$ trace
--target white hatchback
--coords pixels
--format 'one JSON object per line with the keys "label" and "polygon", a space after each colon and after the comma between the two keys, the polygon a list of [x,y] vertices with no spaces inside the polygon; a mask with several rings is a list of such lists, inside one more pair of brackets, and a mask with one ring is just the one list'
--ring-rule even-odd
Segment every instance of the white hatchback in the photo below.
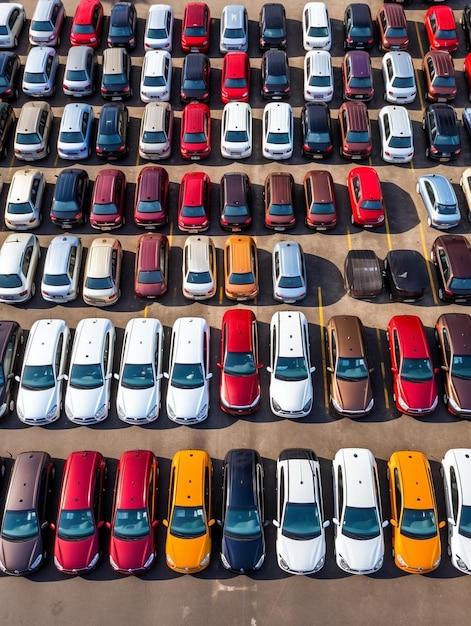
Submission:
{"label": "white hatchback", "polygon": [[265,107],[263,111],[262,130],[262,153],[265,158],[276,160],[283,160],[291,158],[293,151],[294,121],[292,108],[288,103],[278,102],[270,102]]}
{"label": "white hatchback", "polygon": [[19,383],[16,408],[19,419],[24,423],[31,425],[46,425],[56,420],[60,417],[62,405],[62,392],[63,382],[65,378],[66,364],[70,338],[70,331],[65,321],[60,319],[42,319],[34,323],[29,334],[26,346],[21,376],[14,379]]}
{"label": "white hatchback", "polygon": [[90,156],[92,150],[91,146],[94,122],[94,112],[92,106],[87,103],[69,103],[64,108],[57,143],[57,151],[60,158],[68,160],[82,160]]}
{"label": "white hatchback", "polygon": [[280,241],[275,244],[272,254],[273,295],[275,300],[286,303],[294,303],[302,299],[306,296],[307,288],[307,278],[304,254],[300,244],[293,241]]}
{"label": "white hatchback", "polygon": [[41,285],[41,294],[44,300],[56,303],[63,303],[76,300],[79,290],[79,282],[82,252],[82,244],[80,238],[74,235],[58,235],[52,239],[49,245],[46,257]]}
{"label": "white hatchback", "polygon": [[249,103],[237,102],[232,102],[225,105],[223,110],[221,128],[221,153],[222,157],[232,159],[243,159],[251,156],[252,152],[252,111]]}
{"label": "white hatchback", "polygon": [[78,323],[75,333],[72,350],[69,372],[66,378],[68,382],[65,398],[65,410],[67,418],[77,424],[84,425],[97,423],[106,419],[109,411],[115,338],[115,329],[111,321],[105,318],[84,318]]}
{"label": "white hatchback", "polygon": [[18,304],[28,301],[35,293],[36,288],[34,280],[40,254],[40,246],[37,236],[26,233],[11,233],[4,241],[0,249],[0,302],[5,303]]}
{"label": "white hatchback", "polygon": [[381,158],[388,163],[408,163],[413,159],[414,153],[413,133],[412,124],[407,109],[401,106],[388,105],[382,108],[379,113],[378,120],[378,124],[381,142]]}
{"label": "white hatchback", "polygon": [[413,102],[416,98],[417,90],[414,69],[411,56],[408,52],[402,51],[390,51],[383,56],[382,63],[382,70],[385,88],[384,95],[384,99],[389,102],[395,104],[408,104]]}
{"label": "white hatchback", "polygon": [[133,318],[127,323],[124,335],[120,368],[120,373],[113,376],[118,380],[118,387],[116,401],[117,413],[120,420],[130,424],[149,423],[158,418],[161,402],[161,386],[164,332],[161,322],[154,318]]}
{"label": "white hatchback", "polygon": [[146,23],[144,37],[144,48],[146,51],[154,49],[162,49],[172,52],[172,40],[174,20],[174,13],[173,9],[170,5],[160,4],[154,4],[150,6]]}
{"label": "white hatchback", "polygon": [[304,99],[307,101],[318,101],[329,102],[332,100],[334,92],[334,81],[332,61],[330,53],[324,50],[311,50],[306,53],[304,60]]}
{"label": "white hatchback", "polygon": [[48,46],[31,47],[27,57],[23,76],[22,89],[24,94],[31,97],[51,97],[55,92],[56,75],[59,64],[59,55],[55,49]]}
{"label": "white hatchback", "polygon": [[14,174],[10,186],[5,206],[5,215],[4,213],[5,225],[11,230],[30,230],[38,227],[42,220],[41,208],[45,189],[45,180],[44,175],[40,170],[34,169],[28,169],[24,170],[17,170]]}
{"label": "white hatchback", "polygon": [[326,4],[322,2],[308,2],[303,9],[302,19],[303,41],[303,46],[305,50],[316,49],[330,50],[332,43],[332,36],[331,25]]}
{"label": "white hatchback", "polygon": [[171,94],[172,70],[172,58],[169,52],[165,50],[151,50],[145,53],[141,74],[140,89],[140,97],[142,101],[146,103],[156,101],[169,101]]}
{"label": "white hatchback", "polygon": [[201,235],[195,235],[187,238],[184,245],[182,268],[182,290],[185,297],[192,300],[204,300],[213,296],[216,292],[217,280],[216,257],[216,249],[212,239]]}

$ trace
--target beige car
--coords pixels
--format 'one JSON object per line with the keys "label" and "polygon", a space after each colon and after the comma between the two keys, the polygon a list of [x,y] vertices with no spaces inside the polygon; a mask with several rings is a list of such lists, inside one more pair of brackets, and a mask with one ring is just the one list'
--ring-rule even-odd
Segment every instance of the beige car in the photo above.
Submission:
{"label": "beige car", "polygon": [[49,138],[53,120],[53,113],[50,104],[44,101],[26,102],[22,108],[19,116],[14,139],[14,153],[16,158],[27,161],[32,161],[39,160],[46,157],[50,153]]}
{"label": "beige car", "polygon": [[83,288],[83,299],[86,304],[93,306],[103,307],[110,306],[116,303],[120,296],[120,285],[122,254],[122,247],[120,241],[114,238],[100,237],[94,239],[89,249],[86,261]]}
{"label": "beige car", "polygon": [[467,214],[468,216],[468,220],[471,221],[471,167],[467,167],[463,172],[460,179],[460,185],[465,196],[467,202],[468,210]]}

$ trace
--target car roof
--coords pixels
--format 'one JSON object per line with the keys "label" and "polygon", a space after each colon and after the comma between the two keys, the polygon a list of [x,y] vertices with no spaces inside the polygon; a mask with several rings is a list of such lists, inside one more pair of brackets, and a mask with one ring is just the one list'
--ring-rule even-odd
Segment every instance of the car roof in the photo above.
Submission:
{"label": "car roof", "polygon": [[362,292],[371,295],[375,293],[381,293],[382,287],[382,277],[380,263],[376,253],[372,250],[349,250],[346,257],[344,266],[348,286],[356,292]]}
{"label": "car roof", "polygon": [[78,180],[87,172],[79,168],[71,168],[62,170],[61,171],[58,176],[54,190],[54,200],[60,200],[69,199],[75,197],[76,188]]}
{"label": "car roof", "polygon": [[[111,8],[110,18],[110,22],[113,26],[128,25],[128,16],[132,8],[132,2],[116,2]],[[113,18],[112,23],[111,18]]]}
{"label": "car roof", "polygon": [[26,245],[34,245],[36,240],[36,236],[26,233],[13,233],[7,236],[2,245],[0,251],[0,271],[5,274],[15,274],[19,271],[20,262],[24,253]]}
{"label": "car roof", "polygon": [[184,109],[184,117],[185,121],[184,128],[187,132],[201,132],[204,128],[204,124],[205,114],[207,114],[208,109],[205,104],[195,102],[187,105]]}
{"label": "car roof", "polygon": [[23,364],[23,368],[25,365],[34,366],[43,366],[54,362],[57,340],[61,333],[68,335],[67,325],[65,321],[61,319],[40,319],[35,322],[32,327],[29,334]]}
{"label": "car roof", "polygon": [[94,186],[93,193],[93,203],[101,203],[101,204],[110,202],[113,198],[113,192],[117,180],[124,177],[124,173],[120,170],[112,168],[105,169],[101,169],[98,173]]}
{"label": "car roof", "polygon": [[22,170],[17,170],[14,174],[11,181],[7,198],[7,202],[11,202],[16,204],[29,201],[33,182],[36,177],[44,178],[42,172],[37,169],[26,169]]}
{"label": "car roof", "polygon": [[394,70],[399,77],[414,76],[414,72],[413,68],[412,59],[409,53],[405,51],[400,51],[394,50],[386,53],[384,58],[391,60]]}
{"label": "car roof", "polygon": [[226,26],[230,21],[230,28],[237,28],[244,27],[245,23],[245,15],[246,11],[245,6],[241,5],[225,5],[222,11],[222,18],[224,18],[226,22]]}
{"label": "car roof", "polygon": [[48,21],[50,17],[52,11],[55,6],[63,4],[58,0],[36,0],[36,3],[33,15],[32,21]]}
{"label": "car roof", "polygon": [[277,204],[284,204],[292,202],[292,198],[293,178],[291,174],[287,172],[273,172],[268,174],[264,184],[270,183],[270,190],[271,202]]}
{"label": "car roof", "polygon": [[206,466],[209,466],[211,475],[211,460],[207,452],[202,450],[180,450],[174,456],[172,460],[172,469],[176,467],[175,480],[175,488],[174,493],[175,505],[188,506],[196,506],[201,504],[203,496],[204,474]]}
{"label": "car roof", "polygon": [[352,3],[346,8],[350,10],[353,20],[357,26],[363,25],[367,26],[372,24],[371,12],[368,4],[364,3]]}
{"label": "car roof", "polygon": [[207,271],[210,266],[209,255],[210,246],[211,247],[215,246],[209,237],[195,235],[187,238],[184,245],[188,259],[188,270],[196,272]]}
{"label": "car roof", "polygon": [[444,248],[447,255],[452,274],[456,277],[470,278],[471,274],[471,247],[467,239],[462,235],[441,235],[436,240],[436,244]]}
{"label": "car roof", "polygon": [[357,176],[361,182],[363,197],[373,198],[382,197],[381,186],[378,175],[375,169],[369,166],[359,166],[361,167],[356,167],[350,170],[349,175],[349,179]]}
{"label": "car roof", "polygon": [[313,199],[314,202],[330,202],[334,200],[334,185],[332,176],[328,170],[309,170],[305,176],[305,180],[309,179],[311,182],[311,187]]}
{"label": "car roof", "polygon": [[[185,56],[184,62],[185,74],[188,79],[192,79],[200,77],[204,67],[207,62],[208,58],[204,53],[193,53]],[[228,55],[227,54],[225,58],[226,60]]]}
{"label": "car roof", "polygon": [[471,318],[468,314],[462,313],[445,313],[440,316],[438,322],[446,326],[448,337],[453,349],[454,353],[458,355],[471,355]]}
{"label": "car roof", "polygon": [[244,235],[232,235],[227,238],[225,245],[225,249],[230,249],[231,261],[231,268],[233,272],[247,272],[252,270],[252,260],[251,249],[252,245],[255,245],[254,241],[250,236]]}
{"label": "car roof", "polygon": [[5,24],[10,14],[14,9],[18,9],[21,5],[20,4],[6,3],[1,3],[0,6],[0,23]]}
{"label": "car roof", "polygon": [[345,63],[348,59],[350,60],[352,73],[355,77],[359,77],[368,76],[371,74],[371,64],[370,57],[368,52],[364,50],[348,50],[345,55]]}
{"label": "car roof", "polygon": [[209,328],[205,319],[198,317],[181,317],[176,320],[173,326],[172,332],[175,339],[174,350],[174,360],[179,363],[195,363],[195,359],[202,359],[204,348],[204,333],[209,332]]}
{"label": "car roof", "polygon": [[389,28],[402,28],[406,24],[406,20],[405,13],[402,7],[396,4],[386,4],[379,8],[380,13],[382,10],[386,16],[388,23]]}
{"label": "car roof", "polygon": [[5,506],[5,510],[26,510],[34,508],[37,504],[42,474],[42,468],[52,460],[47,452],[32,451],[30,452],[23,452],[18,455],[13,466]]}
{"label": "car roof", "polygon": [[223,74],[226,78],[231,77],[238,78],[246,73],[245,69],[247,65],[248,57],[247,52],[238,51],[231,51],[225,54],[223,62],[223,68],[224,72]]}
{"label": "car roof", "polygon": [[161,197],[161,188],[160,183],[161,179],[168,179],[168,175],[166,171],[162,166],[145,166],[140,172],[138,178],[139,188],[138,186],[139,193],[138,200],[152,200]]}
{"label": "car roof", "polygon": [[25,66],[25,72],[37,72],[42,71],[45,65],[46,61],[49,56],[53,57],[57,54],[55,49],[48,46],[33,46],[27,56]]}
{"label": "car roof", "polygon": [[166,26],[166,18],[168,12],[173,13],[173,9],[172,6],[164,4],[154,4],[149,7],[148,16],[148,24],[154,28],[160,25]]}
{"label": "car roof", "polygon": [[251,108],[248,103],[240,102],[230,102],[225,104],[224,108],[226,112],[227,127],[229,130],[236,129],[248,129],[249,123],[247,112],[251,112]]}
{"label": "car roof", "polygon": [[80,244],[80,240],[77,236],[69,234],[71,235],[58,235],[51,240],[47,251],[44,269],[44,274],[61,274],[68,271],[68,266],[70,255],[70,250],[72,246],[78,247]]}
{"label": "car roof", "polygon": [[246,174],[237,172],[230,172],[224,174],[221,180],[221,184],[224,190],[224,202],[230,205],[242,205],[246,203],[246,187],[248,180],[247,181],[248,176]]}
{"label": "car roof", "polygon": [[435,69],[436,73],[441,76],[455,76],[455,72],[454,67],[453,60],[450,53],[446,50],[429,50],[426,54],[424,58],[426,59],[428,58],[432,59]]}
{"label": "car roof", "polygon": [[265,15],[265,20],[270,22],[275,27],[281,27],[285,13],[284,6],[282,3],[267,3],[262,6],[262,11]]}
{"label": "car roof", "polygon": [[102,348],[107,332],[114,330],[114,326],[110,320],[106,318],[84,318],[79,321],[75,332],[71,364],[76,363],[83,364],[96,363],[101,361],[102,353]]}
{"label": "car roof", "polygon": [[2,360],[6,349],[10,341],[11,335],[16,332],[21,331],[21,328],[18,323],[19,322],[7,320],[0,320],[0,360]]}
{"label": "car roof", "polygon": [[409,291],[415,291],[428,286],[428,277],[425,259],[420,252],[416,250],[402,249],[390,250],[386,257],[393,281],[400,290]]}
{"label": "car roof", "polygon": [[448,461],[455,469],[455,473],[457,477],[457,488],[461,491],[462,505],[467,506],[471,506],[471,482],[470,478],[471,474],[471,450],[466,448],[455,448],[447,451],[445,455],[444,460]]}
{"label": "car roof", "polygon": [[270,102],[265,107],[265,113],[269,113],[269,121],[268,128],[273,129],[287,131],[290,129],[290,120],[293,114],[291,107],[288,103],[280,102]]}
{"label": "car roof", "polygon": [[435,193],[438,197],[438,201],[443,204],[452,204],[454,205],[458,202],[452,186],[449,180],[446,176],[438,174],[430,174],[428,175],[424,175],[420,177],[421,180],[428,181],[434,189]]}
{"label": "car roof", "polygon": [[300,356],[304,354],[303,343],[303,336],[302,329],[305,324],[307,327],[307,320],[303,312],[291,310],[293,311],[278,311],[272,317],[271,322],[271,326],[275,326],[279,330],[278,335],[278,342],[279,356]]}
{"label": "car roof", "polygon": [[433,485],[431,481],[430,468],[427,458],[421,451],[397,451],[393,453],[391,459],[398,468],[402,479],[402,491],[403,507],[413,509],[429,509],[434,508]]}
{"label": "car roof", "polygon": [[68,103],[64,108],[61,121],[61,130],[81,130],[82,119],[85,112],[91,113],[91,109],[90,105],[86,103]]}
{"label": "car roof", "polygon": [[249,352],[253,350],[252,333],[252,326],[256,319],[254,313],[248,309],[230,309],[223,315],[223,324],[226,325],[226,347],[229,352]]}
{"label": "car roof", "polygon": [[330,76],[332,69],[332,63],[331,56],[329,52],[325,50],[318,50],[309,50],[306,54],[305,59],[306,63],[309,60],[311,65],[310,70],[311,75]]}
{"label": "car roof", "polygon": [[337,351],[340,358],[360,358],[365,356],[365,348],[363,340],[363,327],[359,317],[352,315],[337,315],[330,318],[328,324],[329,328],[334,329],[336,334]]}
{"label": "car roof", "polygon": [[412,136],[412,127],[407,109],[404,106],[388,105],[382,108],[380,112],[381,116],[387,114],[389,118],[390,129],[392,135],[396,136],[400,135],[405,136]]}
{"label": "car roof", "polygon": [[267,70],[270,72],[276,72],[277,75],[284,71],[286,66],[287,60],[287,56],[285,51],[277,49],[269,49],[263,54],[266,60],[267,66]]}
{"label": "car roof", "polygon": [[145,53],[144,62],[145,71],[146,75],[160,76],[163,75],[165,64],[166,59],[169,59],[171,63],[171,56],[169,52],[164,50],[154,49],[156,50],[150,50]]}
{"label": "car roof", "polygon": [[273,257],[277,253],[279,256],[280,274],[284,276],[298,276],[302,270],[302,248],[298,242],[290,241],[278,241],[273,248]]}
{"label": "car roof", "polygon": [[121,509],[140,509],[146,506],[147,496],[149,489],[148,479],[151,468],[156,459],[153,453],[147,450],[131,450],[123,453],[118,462],[117,472],[119,471],[119,477],[116,487],[116,493],[115,506]]}
{"label": "car roof", "polygon": [[455,135],[459,133],[457,126],[456,113],[454,108],[450,105],[443,103],[429,105],[428,111],[434,115],[439,132],[449,134],[453,134]]}
{"label": "car roof", "polygon": [[151,102],[146,104],[144,111],[143,128],[148,129],[152,129],[165,130],[165,119],[166,111],[170,106],[168,102]]}
{"label": "car roof", "polygon": [[60,508],[67,510],[76,510],[90,508],[93,503],[93,486],[95,482],[97,468],[103,460],[102,456],[99,452],[91,451],[72,452],[65,461],[63,477]]}
{"label": "car roof", "polygon": [[341,465],[344,471],[342,473],[346,495],[345,502],[346,506],[367,507],[376,506],[376,502],[375,487],[372,469],[375,463],[375,459],[371,451],[365,448],[343,448],[335,454],[335,461]]}
{"label": "car roof", "polygon": [[317,501],[314,483],[316,473],[320,484],[319,467],[318,460],[316,455],[312,450],[306,449],[288,449],[281,452],[278,459],[277,466],[285,468],[285,496],[287,501],[298,503],[312,503]]}
{"label": "car roof", "polygon": [[367,106],[362,102],[346,101],[341,106],[341,110],[345,110],[349,129],[355,131],[362,131],[369,128],[369,120]]}
{"label": "car roof", "polygon": [[260,455],[256,450],[250,449],[233,449],[227,453],[224,460],[224,464],[228,486],[228,491],[231,495],[230,504],[235,507],[249,507],[255,504],[254,494],[256,486],[256,465],[261,463]]}
{"label": "car roof", "polygon": [[133,318],[127,323],[124,335],[126,339],[125,352],[123,352],[123,363],[133,363],[140,364],[155,361],[155,348],[154,339],[157,333],[163,334],[163,328],[161,323],[157,318]]}
{"label": "car roof", "polygon": [[307,12],[309,16],[310,24],[316,26],[321,26],[325,25],[326,21],[327,9],[326,4],[322,2],[309,2],[304,5],[304,11],[308,11]]}
{"label": "car roof", "polygon": [[186,21],[194,26],[205,25],[205,12],[208,8],[207,3],[197,2],[190,2],[186,4],[185,9]]}
{"label": "car roof", "polygon": [[99,118],[100,127],[106,126],[108,123],[115,124],[119,117],[120,113],[124,108],[124,105],[120,103],[107,103],[103,105]]}
{"label": "car roof", "polygon": [[414,315],[398,315],[391,318],[390,323],[394,325],[401,340],[402,356],[405,358],[424,358],[428,356],[429,351],[424,329],[423,325],[419,317]]}
{"label": "car roof", "polygon": [[78,46],[72,46],[69,50],[67,55],[66,68],[68,70],[79,69],[83,69],[86,65],[86,60],[89,55],[92,56],[94,55],[94,51],[91,47],[84,45]]}
{"label": "car roof", "polygon": [[204,202],[204,184],[206,180],[206,174],[203,172],[196,172],[192,171],[185,174],[180,184],[184,181],[185,184],[183,202],[190,205],[198,205]]}
{"label": "car roof", "polygon": [[166,236],[159,233],[147,233],[139,238],[140,249],[139,252],[139,268],[144,271],[152,271],[160,268],[161,265],[160,260],[160,250],[163,245],[165,245]]}

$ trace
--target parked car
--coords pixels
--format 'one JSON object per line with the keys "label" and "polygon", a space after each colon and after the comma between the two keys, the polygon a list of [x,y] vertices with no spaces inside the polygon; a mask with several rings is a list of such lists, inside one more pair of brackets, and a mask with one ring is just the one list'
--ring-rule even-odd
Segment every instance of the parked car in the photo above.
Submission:
{"label": "parked car", "polygon": [[26,16],[24,6],[18,3],[5,3],[0,6],[0,48],[17,48],[19,38],[26,20]]}
{"label": "parked car", "polygon": [[344,286],[348,295],[354,298],[373,298],[382,293],[382,272],[380,262],[376,254],[373,250],[365,249],[350,249],[347,254],[344,263]]}
{"label": "parked car", "polygon": [[339,109],[340,147],[340,155],[348,159],[355,160],[367,158],[371,155],[372,149],[372,141],[371,128],[366,105],[364,102],[355,102],[347,101],[342,104]]}
{"label": "parked car", "polygon": [[406,163],[412,161],[414,154],[414,145],[412,124],[407,109],[402,106],[387,105],[381,109],[378,116],[378,125],[381,143],[381,158],[386,162],[395,164]]}
{"label": "parked car", "polygon": [[204,172],[191,171],[184,174],[180,182],[178,205],[178,228],[183,231],[190,232],[202,232],[208,229],[210,216],[210,204],[211,182],[209,176]]}
{"label": "parked car", "polygon": [[113,570],[122,574],[135,575],[148,571],[155,561],[157,552],[155,529],[158,524],[157,513],[157,500],[159,469],[158,462],[153,452],[146,450],[131,450],[123,453],[118,461],[112,509],[111,522],[106,524],[110,531],[109,561]]}
{"label": "parked car", "polygon": [[101,36],[101,31],[104,13],[103,6],[99,0],[80,0],[76,8],[70,32],[70,43],[72,46],[87,45],[95,49],[100,46]]}
{"label": "parked car", "polygon": [[210,36],[210,29],[211,19],[209,6],[205,3],[201,2],[188,2],[184,8],[181,33],[181,47],[184,52],[206,52],[209,50]]}
{"label": "parked car", "polygon": [[307,291],[307,277],[304,254],[301,246],[298,242],[292,241],[278,241],[273,248],[272,259],[273,295],[275,300],[291,304],[303,299],[306,295]]}
{"label": "parked car", "polygon": [[471,246],[466,237],[462,235],[442,235],[437,237],[432,245],[431,255],[431,259],[437,270],[438,288],[438,296],[440,300],[457,303],[463,303],[471,300]]}
{"label": "parked car", "polygon": [[264,514],[264,471],[261,457],[256,450],[246,449],[233,449],[227,453],[223,462],[223,499],[221,524],[222,528],[221,560],[224,567],[238,573],[245,573],[260,569],[265,559]]}
{"label": "parked car", "polygon": [[471,396],[470,389],[471,371],[470,367],[471,361],[471,345],[468,341],[471,334],[471,317],[464,313],[443,313],[438,319],[435,325],[435,336],[440,354],[441,368],[443,372],[445,392],[443,398],[445,404],[451,414],[465,418],[471,418]]}
{"label": "parked car", "polygon": [[377,23],[379,38],[379,51],[385,51],[406,50],[409,44],[409,39],[407,21],[404,9],[399,5],[394,3],[392,4],[385,4],[378,9],[377,18]]}
{"label": "parked car", "polygon": [[427,221],[428,225],[438,229],[445,230],[456,226],[460,223],[461,216],[456,195],[450,182],[445,176],[436,174],[418,176],[416,189],[422,199],[428,216]]}
{"label": "parked car", "polygon": [[276,231],[283,231],[294,227],[296,223],[296,219],[294,207],[294,179],[291,173],[285,172],[272,172],[267,175],[265,179],[263,192],[264,204],[265,226]]}
{"label": "parked car", "polygon": [[422,125],[425,132],[426,144],[425,156],[434,160],[447,161],[458,157],[461,152],[461,142],[460,137],[459,124],[455,110],[452,106],[444,103],[436,103],[428,106],[424,113]]}
{"label": "parked car", "polygon": [[248,49],[248,14],[245,5],[227,5],[223,7],[220,22],[220,31],[219,48],[222,55],[231,51],[241,51],[246,52]]}
{"label": "parked car", "polygon": [[252,222],[252,212],[251,189],[250,180],[247,174],[236,172],[229,172],[222,175],[219,187],[220,191],[220,226],[225,230],[235,232],[250,226]]}
{"label": "parked car", "polygon": [[361,225],[365,227],[377,227],[383,224],[385,217],[385,209],[380,180],[375,169],[368,166],[361,166],[350,169],[347,179],[347,184],[352,212],[351,220],[352,224]]}
{"label": "parked car", "polygon": [[225,241],[224,254],[224,259],[225,293],[226,297],[232,300],[241,301],[249,300],[258,296],[258,268],[257,249],[255,241],[252,237],[245,235],[232,235]]}
{"label": "parked car", "polygon": [[252,111],[249,104],[240,102],[232,102],[225,105],[222,115],[221,128],[221,138],[220,145],[222,157],[232,159],[242,159],[250,157],[252,153]]}
{"label": "parked car", "polygon": [[217,257],[215,245],[210,237],[194,235],[186,238],[183,251],[182,274],[182,292],[185,297],[192,300],[205,300],[215,295],[217,286]]}
{"label": "parked car", "polygon": [[431,50],[446,50],[450,52],[455,52],[458,47],[458,38],[456,30],[456,25],[452,8],[448,6],[432,6],[426,11],[424,21],[425,30]]}
{"label": "parked car", "polygon": [[137,12],[134,3],[121,1],[115,3],[112,7],[109,22],[109,27],[107,39],[108,46],[113,47],[123,47],[128,50],[133,50],[136,46]]}
{"label": "parked car", "polygon": [[467,217],[468,221],[471,221],[471,168],[466,168],[461,175],[459,182],[467,203]]}
{"label": "parked car", "polygon": [[429,283],[426,264],[422,254],[416,250],[400,249],[389,250],[383,262],[385,282],[389,289],[390,295],[390,299],[405,302],[413,302],[423,297],[425,289]]}
{"label": "parked car", "polygon": [[371,63],[369,54],[364,50],[351,50],[346,52],[342,62],[343,96],[343,100],[359,100],[365,102],[371,101],[374,95],[373,77]]}
{"label": "parked car", "polygon": [[124,204],[126,185],[126,177],[122,170],[111,168],[106,168],[99,171],[94,185],[90,209],[89,221],[91,226],[102,231],[108,231],[119,227],[125,224]]}
{"label": "parked car", "polygon": [[137,296],[149,298],[155,298],[164,295],[167,291],[168,286],[169,268],[168,255],[169,257],[169,244],[168,239],[165,235],[158,233],[147,233],[140,236],[137,241],[136,252],[134,276],[134,292]]}
{"label": "parked car", "polygon": [[79,98],[79,97],[91,95],[95,90],[96,62],[96,57],[93,49],[88,46],[74,46],[69,49],[63,79],[63,89],[64,95],[71,96]]}
{"label": "parked car", "polygon": [[[132,96],[131,75],[131,59],[126,49],[121,47],[104,49],[103,56],[102,77],[100,91],[103,98],[114,101],[119,100],[123,100]],[[116,3],[113,8],[115,8],[122,3]]]}
{"label": "parked car", "polygon": [[164,49],[172,52],[173,39],[174,11],[172,6],[163,4],[158,4],[149,6],[145,28],[144,39],[144,48],[146,51],[152,49]]}
{"label": "parked car", "polygon": [[[203,53],[194,53],[184,57],[181,75],[180,100],[184,103],[190,103],[193,99],[206,104],[209,102],[210,88],[210,61],[207,55]],[[227,57],[227,54],[223,61],[223,65]]]}
{"label": "parked car", "polygon": [[4,320],[0,322],[0,417],[4,417],[8,414],[12,413],[15,407],[15,400],[13,394],[15,383],[14,377],[18,360],[20,347],[23,342],[23,332],[21,326],[15,321]]}
{"label": "parked car", "polygon": [[83,288],[83,298],[85,303],[91,306],[97,306],[101,307],[110,306],[116,303],[120,296],[121,262],[122,264],[122,247],[120,241],[114,238],[98,237],[94,238],[89,248],[85,266]]}
{"label": "parked car", "polygon": [[316,101],[329,102],[332,100],[334,92],[334,81],[332,61],[330,53],[324,50],[309,50],[304,57],[304,99],[307,101]]}
{"label": "parked car", "polygon": [[384,94],[384,99],[393,104],[406,104],[411,103],[416,99],[417,90],[414,70],[410,53],[403,51],[396,50],[387,52],[383,57],[382,62],[382,70],[385,89]]}
{"label": "parked car", "polygon": [[41,224],[42,218],[42,206],[45,189],[45,178],[43,172],[38,169],[17,170],[13,175],[10,186],[5,205],[4,218],[6,227],[11,230],[19,231],[30,230],[36,228]]}
{"label": "parked car", "polygon": [[140,89],[140,97],[143,102],[162,101],[166,101],[170,100],[171,93],[172,73],[172,58],[170,52],[163,50],[149,50],[144,57],[141,74]]}
{"label": "parked car", "polygon": [[352,3],[347,6],[344,13],[343,25],[344,29],[344,49],[358,49],[371,50],[374,44],[374,33],[371,12],[368,4],[364,3]]}
{"label": "parked car", "polygon": [[[21,62],[20,57],[16,54],[12,52],[0,52],[0,99],[4,102],[17,100],[19,93],[18,87],[19,85]],[[6,4],[0,4],[0,12],[2,7],[9,6],[13,6]]]}
{"label": "parked car", "polygon": [[471,33],[470,35],[471,27],[471,5],[467,4],[464,8],[460,19],[460,23],[461,23],[465,39],[466,50],[468,53],[471,49]]}
{"label": "parked car", "polygon": [[71,228],[77,225],[83,224],[87,217],[89,198],[88,200],[89,178],[88,174],[85,169],[75,168],[61,170],[57,177],[50,212],[50,218],[52,223],[65,229]]}
{"label": "parked car", "polygon": [[287,54],[284,50],[270,49],[263,54],[261,65],[261,78],[262,82],[261,95],[264,99],[272,100],[279,100],[290,97],[291,87],[290,72]]}
{"label": "parked car", "polygon": [[163,160],[170,157],[173,132],[174,113],[171,105],[166,102],[151,102],[146,105],[142,119],[141,124],[139,140],[139,155],[143,158],[153,161]]}
{"label": "parked car", "polygon": [[294,124],[293,111],[289,103],[271,102],[264,107],[262,121],[262,153],[265,158],[276,160],[283,160],[291,158],[293,153],[294,135]]}
{"label": "parked car", "polygon": [[[164,330],[162,324],[157,318],[131,318],[125,328],[119,373],[113,375],[118,382],[116,401],[116,408],[119,419],[129,424],[144,424],[152,422],[158,418],[161,404],[161,379],[162,381]],[[136,502],[136,508],[144,508],[143,503]]]}
{"label": "parked car", "polygon": [[309,170],[305,175],[303,182],[305,201],[305,223],[308,227],[318,231],[323,231],[334,228],[337,222],[337,211],[335,190],[332,176],[328,170]]}
{"label": "parked car", "polygon": [[333,150],[333,141],[331,119],[329,107],[326,103],[319,102],[308,102],[303,108],[301,113],[302,133],[302,156],[312,159],[322,159],[330,155]]}
{"label": "parked car", "polygon": [[22,160],[31,161],[42,159],[50,153],[49,138],[53,120],[53,114],[52,109],[47,101],[37,101],[35,102],[28,102],[23,105],[20,112],[14,138],[14,151],[15,157]]}
{"label": "parked car", "polygon": [[430,50],[425,55],[422,62],[422,68],[424,75],[426,90],[426,99],[433,102],[449,102],[455,99],[457,92],[457,87],[453,60],[450,54],[447,50]]}
{"label": "parked car", "polygon": [[332,42],[332,37],[331,24],[326,4],[322,2],[309,2],[304,5],[302,19],[303,41],[303,46],[305,50],[316,49],[330,50]]}
{"label": "parked car", "polygon": [[287,36],[286,13],[283,3],[270,3],[263,4],[260,10],[259,19],[259,46],[260,50],[264,50],[272,48],[286,49],[287,43]]}
{"label": "parked car", "polygon": [[92,106],[86,103],[72,103],[65,106],[63,111],[57,144],[57,152],[59,157],[68,160],[82,160],[90,156],[92,151],[92,135],[94,127],[94,112]]}
{"label": "parked car", "polygon": [[158,228],[165,225],[168,221],[168,200],[169,178],[168,172],[163,167],[157,166],[146,166],[140,170],[137,179],[134,200],[134,221],[136,225],[148,229]]}
{"label": "parked car", "polygon": [[96,153],[98,157],[110,160],[114,160],[126,156],[129,150],[128,141],[129,115],[127,107],[121,103],[110,103],[103,106],[100,114],[99,119],[96,143]]}
{"label": "parked car", "polygon": [[52,239],[48,246],[41,285],[41,294],[44,300],[56,303],[64,303],[72,301],[76,299],[79,292],[79,284],[82,254],[82,244],[79,237],[72,235],[58,235]]}
{"label": "parked car", "polygon": [[111,321],[105,318],[84,318],[79,321],[75,333],[72,347],[65,399],[65,412],[68,419],[77,424],[86,425],[99,423],[107,418],[110,404],[110,398],[115,338],[115,328]]}
{"label": "parked car", "polygon": [[14,304],[26,302],[34,296],[36,289],[34,280],[40,254],[40,245],[37,237],[29,233],[12,233],[6,237],[0,249],[0,302]]}
{"label": "parked car", "polygon": [[191,102],[184,107],[181,122],[180,147],[180,151],[182,158],[192,160],[198,160],[208,158],[211,153],[211,119],[209,107],[205,104],[197,102]]}
{"label": "parked car", "polygon": [[62,0],[37,0],[29,28],[29,43],[34,46],[39,45],[56,46],[60,46],[60,35],[62,27],[66,17],[66,11]]}

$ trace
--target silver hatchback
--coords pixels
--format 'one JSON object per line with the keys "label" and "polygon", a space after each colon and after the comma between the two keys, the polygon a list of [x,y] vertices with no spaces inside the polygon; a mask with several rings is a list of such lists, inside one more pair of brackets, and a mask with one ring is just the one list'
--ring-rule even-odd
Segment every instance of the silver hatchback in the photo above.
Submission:
{"label": "silver hatchback", "polygon": [[68,96],[79,97],[90,95],[94,92],[95,86],[96,58],[94,50],[88,46],[74,46],[70,48],[67,58],[63,81],[63,93]]}
{"label": "silver hatchback", "polygon": [[22,89],[24,94],[31,97],[51,97],[55,91],[55,83],[57,71],[59,64],[59,55],[55,49],[47,46],[32,47],[26,61],[22,85]]}
{"label": "silver hatchback", "polygon": [[307,292],[306,273],[304,254],[301,247],[297,242],[287,241],[281,241],[275,244],[272,255],[273,289],[273,295],[276,300],[288,303],[293,303],[304,298]]}
{"label": "silver hatchback", "polygon": [[458,225],[461,217],[457,198],[450,182],[445,176],[436,174],[418,176],[417,182],[417,193],[421,196],[428,215],[427,221],[428,225],[441,230],[445,230],[454,227]]}

